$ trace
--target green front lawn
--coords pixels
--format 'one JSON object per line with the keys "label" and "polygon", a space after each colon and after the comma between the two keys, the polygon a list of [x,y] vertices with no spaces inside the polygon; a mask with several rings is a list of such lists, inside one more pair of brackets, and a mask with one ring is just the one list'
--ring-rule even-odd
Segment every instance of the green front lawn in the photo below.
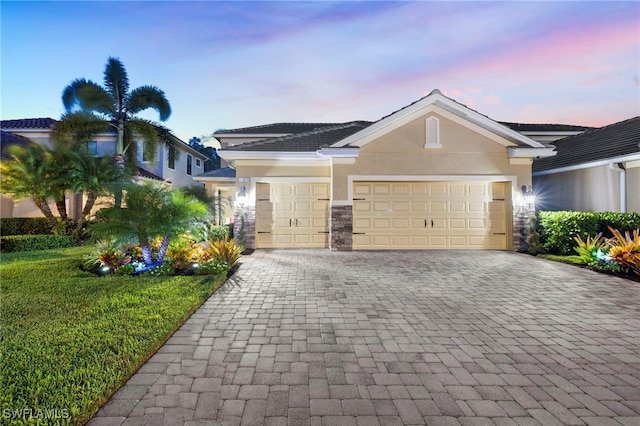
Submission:
{"label": "green front lawn", "polygon": [[2,254],[0,266],[0,400],[2,407],[0,424],[36,423],[35,419],[28,420],[29,414],[35,417],[47,414],[36,410],[53,410],[58,419],[45,421],[38,424],[84,424],[110,396],[134,373],[216,288],[224,282],[225,277],[200,276],[148,277],[115,276],[99,277],[78,269],[82,258],[91,248],[77,247],[68,249]]}

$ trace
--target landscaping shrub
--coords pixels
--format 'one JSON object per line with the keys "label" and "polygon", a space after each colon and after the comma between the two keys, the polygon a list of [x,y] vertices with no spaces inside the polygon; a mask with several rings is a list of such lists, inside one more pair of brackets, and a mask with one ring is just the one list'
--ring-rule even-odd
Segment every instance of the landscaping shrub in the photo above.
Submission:
{"label": "landscaping shrub", "polygon": [[234,239],[225,239],[222,240],[211,242],[208,250],[213,260],[226,263],[232,267],[236,265],[244,249],[241,245],[237,245]]}
{"label": "landscaping shrub", "polygon": [[608,228],[614,236],[606,241],[609,246],[610,246],[608,254],[611,260],[617,264],[626,272],[632,273],[640,276],[640,229],[633,230],[633,236],[627,231],[623,234],[618,230],[612,228]]}
{"label": "landscaping shrub", "polygon": [[75,241],[72,237],[64,235],[14,235],[10,236],[4,236],[0,237],[0,251],[5,252],[10,252],[29,251],[71,247],[76,246]]}
{"label": "landscaping shrub", "polygon": [[0,219],[0,234],[4,236],[17,235],[42,235],[51,233],[51,227],[48,223],[46,218],[42,217],[35,218],[4,218]]}
{"label": "landscaping shrub", "polygon": [[628,213],[604,212],[575,212],[571,211],[549,212],[542,211],[537,213],[537,231],[540,236],[540,241],[544,252],[553,254],[566,255],[572,254],[575,243],[574,238],[579,237],[583,240],[589,236],[593,236],[602,233],[605,238],[612,236],[609,226],[618,229],[622,232],[631,231],[640,227],[640,214],[636,212]]}
{"label": "landscaping shrub", "polygon": [[190,232],[197,241],[214,241],[223,240],[226,238],[230,238],[230,227],[227,225],[217,225],[212,222],[202,222]]}

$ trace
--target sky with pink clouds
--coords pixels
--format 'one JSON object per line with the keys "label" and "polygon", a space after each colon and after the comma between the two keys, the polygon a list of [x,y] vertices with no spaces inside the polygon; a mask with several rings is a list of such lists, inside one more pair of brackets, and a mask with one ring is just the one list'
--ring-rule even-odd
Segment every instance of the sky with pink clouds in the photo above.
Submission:
{"label": "sky with pink clouds", "polygon": [[343,2],[201,1],[9,2],[0,2],[1,50],[0,118],[59,117],[63,112],[61,92],[73,79],[83,77],[102,84],[102,73],[108,56],[120,57],[128,70],[131,88],[150,83],[164,90],[174,110],[166,125],[184,140],[219,130],[276,122],[336,122],[377,119],[408,104],[437,88],[448,96],[496,120],[529,123],[557,123],[600,126],[640,115],[640,2],[584,2],[578,1],[556,2],[429,2]]}

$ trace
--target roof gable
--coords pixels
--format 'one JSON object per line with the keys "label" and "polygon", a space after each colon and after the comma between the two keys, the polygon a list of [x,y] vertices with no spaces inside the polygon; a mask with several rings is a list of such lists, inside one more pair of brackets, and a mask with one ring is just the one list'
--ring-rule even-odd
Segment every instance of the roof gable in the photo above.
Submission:
{"label": "roof gable", "polygon": [[443,95],[437,88],[428,95],[409,105],[382,118],[366,128],[332,145],[334,148],[350,146],[361,147],[383,135],[429,112],[435,112],[466,126],[506,146],[511,146],[527,148],[548,148],[543,144],[535,141],[526,136],[471,109]]}
{"label": "roof gable", "polygon": [[640,157],[640,116],[632,118],[600,128],[589,130],[578,135],[572,136],[552,142],[556,146],[557,156],[535,160],[532,167],[534,173],[574,167],[583,164],[594,163],[605,160],[616,159],[621,159],[625,157]]}

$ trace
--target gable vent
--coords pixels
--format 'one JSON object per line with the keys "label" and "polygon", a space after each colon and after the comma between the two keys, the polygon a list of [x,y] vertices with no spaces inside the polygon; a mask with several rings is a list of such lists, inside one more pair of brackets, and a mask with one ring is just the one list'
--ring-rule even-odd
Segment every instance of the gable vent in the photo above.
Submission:
{"label": "gable vent", "polygon": [[440,148],[441,146],[439,138],[439,122],[438,118],[434,117],[430,117],[426,119],[426,139],[425,148]]}

